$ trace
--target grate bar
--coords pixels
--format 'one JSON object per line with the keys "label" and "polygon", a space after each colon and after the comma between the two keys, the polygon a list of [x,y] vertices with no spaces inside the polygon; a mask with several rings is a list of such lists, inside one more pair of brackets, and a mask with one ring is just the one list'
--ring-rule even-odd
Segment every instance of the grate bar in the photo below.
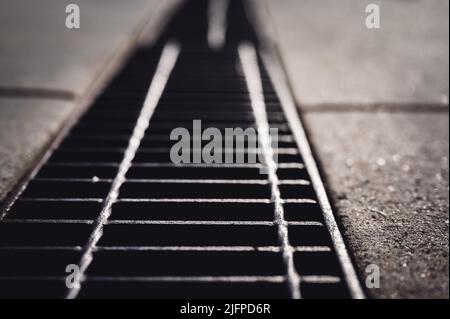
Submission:
{"label": "grate bar", "polygon": [[289,242],[288,229],[284,215],[283,207],[277,174],[277,165],[274,159],[274,151],[271,141],[269,123],[267,116],[263,90],[256,52],[254,48],[251,44],[241,44],[238,49],[239,55],[246,79],[251,102],[261,141],[261,146],[268,171],[268,177],[272,187],[272,199],[275,204],[275,221],[278,225],[278,232],[282,251],[287,270],[287,276],[292,298],[297,299],[301,298],[300,289],[300,277],[295,269],[292,250]]}
{"label": "grate bar", "polygon": [[79,264],[81,273],[80,280],[74,289],[70,289],[67,296],[68,299],[76,298],[80,290],[84,274],[92,259],[92,249],[99,240],[102,235],[103,226],[108,219],[111,213],[111,206],[118,197],[120,188],[125,181],[125,176],[130,167],[144,135],[154,111],[161,97],[167,82],[178,58],[180,50],[178,44],[169,42],[163,49],[160,60],[146,97],[141,111],[123,159],[119,167],[118,173],[105,200],[101,213],[95,223],[95,227],[85,247],[84,252]]}
{"label": "grate bar", "polygon": [[92,276],[87,278],[92,281],[105,281],[114,282],[118,281],[149,282],[244,282],[248,283],[261,282],[266,282],[281,283],[285,281],[284,276],[190,276],[182,277],[172,276],[150,277],[124,277],[116,276],[112,277],[102,276]]}
{"label": "grate bar", "polygon": [[[302,298],[329,297],[363,297],[334,219],[297,113],[278,61],[258,45],[257,37],[247,18],[243,2],[224,0],[197,0],[187,2],[156,45],[140,47],[65,138],[59,138],[41,165],[35,169],[26,188],[14,195],[2,215],[0,226],[0,282],[0,294],[44,295],[61,296],[55,287],[63,288],[66,298],[134,295],[150,297],[175,296],[257,296]],[[169,156],[171,131],[177,127],[191,128],[194,120],[202,120],[202,128],[214,126],[223,134],[226,128],[251,128],[258,131],[259,149],[244,149],[245,153],[263,155],[262,164],[173,164]],[[81,271],[76,289],[65,289],[64,266],[76,263]],[[278,144],[273,144],[268,128],[278,128]],[[191,148],[190,156],[197,156],[207,140]],[[28,292],[28,280],[41,283]],[[23,266],[35,260],[39,262],[33,270]],[[221,155],[235,153],[236,149],[226,148]],[[205,19],[198,19],[200,10]]]}
{"label": "grate bar", "polygon": [[339,283],[341,282],[341,278],[336,276],[313,276],[305,275],[303,276],[302,277],[302,282],[306,283],[317,284],[334,284]]}
{"label": "grate bar", "polygon": [[[175,251],[173,252],[182,251],[195,251],[199,252],[206,251],[231,252],[241,252],[239,251],[248,252],[254,251],[269,252],[281,252],[280,246],[97,246],[93,248],[93,252],[102,251]],[[81,246],[0,246],[0,251],[35,251],[48,250],[55,251],[59,250],[74,251],[82,251],[83,247]],[[295,246],[290,248],[295,252],[329,252],[332,250],[327,246]]]}
{"label": "grate bar", "polygon": [[347,250],[343,239],[333,214],[329,200],[318,169],[314,159],[310,145],[302,124],[297,114],[296,105],[290,92],[288,83],[281,65],[281,63],[276,55],[267,51],[262,52],[263,59],[270,75],[273,80],[274,87],[280,99],[282,109],[286,114],[287,119],[302,155],[304,159],[305,165],[310,175],[314,189],[317,194],[318,200],[323,212],[326,224],[331,236],[337,255],[345,276],[352,298],[364,300],[365,296]]}
{"label": "grate bar", "polygon": [[18,201],[29,202],[90,202],[101,203],[105,200],[102,198],[31,198],[23,197],[18,200]]}
{"label": "grate bar", "polygon": [[[259,169],[265,166],[261,164],[199,164],[185,164],[163,163],[156,163],[133,163],[131,167],[141,167],[164,168],[254,168]],[[49,166],[60,166],[65,167],[78,166],[106,166],[117,167],[120,165],[117,163],[110,163],[104,162],[100,163],[80,162],[70,162],[72,163],[56,162],[46,164]],[[277,168],[305,169],[304,164],[298,163],[279,163]]]}
{"label": "grate bar", "polygon": [[[212,276],[172,277],[167,276],[155,277],[124,277],[116,276],[112,277],[104,276],[86,276],[86,280],[93,281],[116,282],[234,282],[238,283],[240,282],[245,283],[266,282],[279,283],[283,283],[285,280],[284,276]],[[67,279],[63,276],[10,276],[6,277],[0,276],[0,281],[24,281],[22,280],[31,281],[64,281]]]}
{"label": "grate bar", "polygon": [[[267,226],[272,226],[276,225],[276,222],[248,221],[195,221],[173,220],[109,220],[104,222],[104,225],[112,224],[119,225],[222,225],[226,226],[233,225],[244,225]],[[62,219],[7,219],[2,223],[31,224],[94,224],[93,220]],[[323,226],[322,222],[290,221],[286,221],[286,225],[299,226]]]}
{"label": "grate bar", "polygon": [[[172,276],[150,277],[142,277],[100,276],[90,276],[85,279],[90,281],[113,282],[211,282],[244,283],[269,282],[272,283],[282,283],[286,281],[285,276],[203,276],[181,277]],[[63,281],[67,278],[59,276],[12,276],[6,277],[0,276],[0,281],[20,281],[24,280],[31,281]],[[326,283],[341,283],[341,278],[334,276],[305,276],[301,279],[307,283],[323,284]]]}

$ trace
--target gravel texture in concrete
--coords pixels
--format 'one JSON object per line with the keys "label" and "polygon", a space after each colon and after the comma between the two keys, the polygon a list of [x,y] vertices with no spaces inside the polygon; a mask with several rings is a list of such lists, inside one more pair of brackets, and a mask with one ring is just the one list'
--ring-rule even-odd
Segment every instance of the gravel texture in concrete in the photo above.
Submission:
{"label": "gravel texture in concrete", "polygon": [[[278,48],[297,102],[304,115],[305,123],[323,173],[342,231],[355,258],[355,265],[364,282],[366,266],[373,263],[381,268],[381,288],[367,291],[370,296],[380,298],[449,298],[448,263],[449,241],[449,185],[448,181],[449,137],[448,101],[449,91],[449,2],[445,0],[390,1],[330,0],[265,0],[266,9],[260,12],[270,24],[264,23],[265,33]],[[381,29],[366,28],[366,6],[372,2],[380,6]]]}
{"label": "gravel texture in concrete", "polygon": [[0,99],[0,201],[15,184],[20,177],[26,172],[54,135],[60,129],[62,124],[67,118],[73,107],[71,103],[67,102],[43,99],[36,100],[26,99]]}
{"label": "gravel texture in concrete", "polygon": [[316,151],[340,222],[342,231],[354,256],[360,275],[364,279],[366,265],[375,264],[381,268],[381,288],[368,291],[371,296],[381,298],[449,298],[449,163],[449,113],[417,114],[366,113],[350,112],[346,113],[306,113],[305,118],[312,144]]}
{"label": "gravel texture in concrete", "polygon": [[[426,0],[404,1],[380,0],[375,1],[363,0],[264,0],[273,26],[271,30],[274,34],[298,101],[304,105],[339,104],[378,104],[382,103],[443,104],[448,106],[449,86],[449,0]],[[366,24],[366,6],[372,3],[379,4],[381,29],[367,29]]]}

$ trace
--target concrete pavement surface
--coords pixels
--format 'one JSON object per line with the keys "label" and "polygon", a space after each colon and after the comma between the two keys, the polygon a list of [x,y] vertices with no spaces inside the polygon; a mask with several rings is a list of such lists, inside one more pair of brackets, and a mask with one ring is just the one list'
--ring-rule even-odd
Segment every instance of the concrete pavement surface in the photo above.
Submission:
{"label": "concrete pavement surface", "polygon": [[44,149],[52,138],[58,131],[73,107],[73,103],[66,101],[62,101],[46,99],[0,98],[0,195],[6,194],[23,174],[35,161],[40,152]]}
{"label": "concrete pavement surface", "polygon": [[66,14],[65,7],[74,1],[46,0],[42,1],[12,0],[5,0],[0,3],[0,35],[2,52],[0,59],[0,87],[25,88],[33,88],[68,91],[77,94],[83,93],[115,51],[128,42],[133,33],[139,31],[139,27],[152,16],[152,12],[159,6],[161,0],[135,0],[131,1],[109,0],[92,1],[86,0],[76,1],[80,9],[80,29],[69,29],[65,27]]}
{"label": "concrete pavement surface", "polygon": [[449,284],[448,278],[449,268],[449,182],[448,163],[449,157],[448,114],[430,113],[411,114],[407,113],[330,112],[326,113],[307,113],[305,117],[312,144],[322,165],[324,176],[341,224],[341,229],[350,249],[354,254],[361,278],[365,277],[365,268],[371,264],[379,265],[381,274],[380,288],[368,291],[371,296],[385,298],[448,298]]}
{"label": "concrete pavement surface", "polygon": [[[265,0],[266,6],[273,23],[272,27],[296,97],[304,105],[335,104],[405,103],[418,104],[448,104],[449,52],[448,42],[449,34],[449,2],[445,0],[426,1],[428,0],[402,1],[380,0],[376,1],[360,0],[283,0],[279,1]],[[367,29],[366,24],[366,6],[372,3],[378,4],[380,9],[380,29]]]}

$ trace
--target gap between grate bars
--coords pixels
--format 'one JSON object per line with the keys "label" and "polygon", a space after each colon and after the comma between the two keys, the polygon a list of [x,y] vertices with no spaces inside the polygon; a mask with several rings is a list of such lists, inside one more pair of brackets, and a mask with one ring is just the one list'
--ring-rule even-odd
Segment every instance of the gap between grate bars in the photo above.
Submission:
{"label": "gap between grate bars", "polygon": [[119,166],[117,175],[113,182],[110,190],[103,204],[102,209],[98,218],[95,222],[93,231],[83,249],[83,253],[79,265],[80,272],[76,279],[75,288],[69,289],[67,296],[68,299],[76,298],[81,288],[85,273],[92,260],[92,252],[97,243],[102,235],[104,225],[107,221],[111,213],[111,207],[118,197],[120,188],[126,179],[125,177],[130,167],[147,129],[154,111],[157,106],[177,60],[180,52],[180,48],[178,44],[174,42],[169,42],[163,49],[159,63],[150,86],[141,111],[131,137],[123,159]]}

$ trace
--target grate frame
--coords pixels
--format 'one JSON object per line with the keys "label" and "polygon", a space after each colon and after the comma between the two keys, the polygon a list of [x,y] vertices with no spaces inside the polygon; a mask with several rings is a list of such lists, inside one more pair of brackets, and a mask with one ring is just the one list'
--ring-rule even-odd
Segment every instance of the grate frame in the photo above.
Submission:
{"label": "grate frame", "polygon": [[[65,250],[81,252],[81,264],[84,273],[92,260],[92,253],[100,251],[131,251],[135,246],[95,246],[101,236],[103,226],[116,225],[163,225],[254,226],[277,227],[281,245],[266,245],[200,246],[142,246],[134,250],[151,251],[209,251],[232,252],[239,251],[274,252],[281,253],[287,266],[287,276],[201,276],[191,277],[187,276],[143,277],[88,277],[94,282],[123,282],[196,283],[282,283],[289,282],[289,296],[293,298],[302,298],[300,285],[335,284],[340,282],[339,276],[298,275],[293,261],[297,253],[310,253],[331,252],[331,246],[291,245],[289,234],[291,227],[314,226],[326,226],[331,236],[333,247],[344,272],[344,277],[353,298],[364,298],[363,294],[341,235],[338,228],[326,193],[299,117],[280,64],[274,54],[269,51],[255,48],[251,44],[245,43],[246,49],[252,52],[255,67],[260,68],[259,54],[270,78],[261,75],[257,76],[260,82],[254,90],[276,95],[279,99],[283,115],[287,115],[286,119],[302,158],[303,163],[277,163],[278,168],[296,168],[306,170],[312,182],[306,179],[286,180],[278,181],[277,168],[273,167],[268,180],[229,180],[207,179],[200,180],[182,179],[177,180],[147,179],[139,179],[138,183],[153,182],[163,183],[220,184],[253,184],[270,186],[273,199],[234,198],[119,198],[117,192],[121,185],[131,180],[125,178],[125,174],[131,166],[131,161],[139,148],[138,141],[131,142],[128,148],[122,149],[124,157],[120,163],[94,163],[101,165],[117,168],[119,173],[113,178],[102,178],[95,182],[113,183],[106,197],[82,198],[60,198],[56,201],[69,201],[96,203],[104,205],[97,220],[81,219],[47,219],[43,221],[39,219],[5,219],[8,210],[19,197],[26,184],[22,185],[19,190],[4,207],[0,222],[6,224],[24,223],[39,224],[92,225],[94,230],[85,245],[53,247],[42,246],[26,247],[1,247],[0,252],[7,250],[16,251],[37,250]],[[119,202],[126,203],[148,202],[153,203],[256,203],[273,204],[275,200],[276,221],[240,221],[234,220],[218,222],[198,220],[145,221],[127,220],[108,220],[112,205]],[[282,207],[286,204],[319,204],[324,216],[324,222],[310,221],[312,222],[286,221]],[[281,198],[280,185],[302,185],[313,186],[317,200],[309,198]],[[264,112],[255,112],[255,99],[250,86],[249,103],[253,108],[253,115],[257,114],[256,125],[260,127],[270,124],[266,110],[272,105],[273,100],[263,95]],[[45,182],[51,182],[53,178],[35,178],[40,168],[57,148],[57,143],[30,176],[29,180]],[[49,276],[45,277],[19,277],[0,277],[0,280],[51,280],[62,281],[64,277]],[[149,121],[143,121],[140,125],[138,120],[140,142],[145,140],[144,132]],[[151,166],[158,168],[162,166],[172,166],[168,163],[159,163],[136,163],[142,167]],[[52,164],[67,167],[79,165],[89,165],[93,163],[70,163],[63,162]],[[268,80],[274,85],[274,92],[266,92],[262,85]],[[69,290],[67,298],[78,297],[79,290]],[[271,143],[266,141],[266,156],[270,155]],[[30,202],[43,202],[44,198],[29,198]],[[68,133],[67,130],[59,139],[61,143]],[[79,179],[78,182],[90,182],[86,179]],[[166,103],[163,98],[157,102]],[[63,181],[64,179],[53,179],[53,181]],[[257,164],[253,168],[261,168]],[[153,115],[149,113],[148,120]]]}

